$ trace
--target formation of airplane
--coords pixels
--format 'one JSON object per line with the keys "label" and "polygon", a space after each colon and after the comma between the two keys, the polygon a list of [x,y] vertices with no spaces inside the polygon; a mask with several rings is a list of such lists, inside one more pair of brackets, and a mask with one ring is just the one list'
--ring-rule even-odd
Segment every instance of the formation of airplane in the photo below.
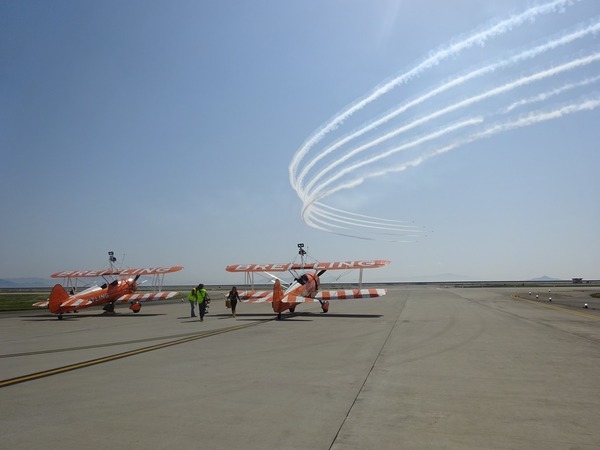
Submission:
{"label": "formation of airplane", "polygon": [[[329,301],[374,298],[386,295],[386,288],[362,288],[362,278],[363,270],[384,267],[391,262],[386,260],[362,260],[323,262],[308,262],[304,244],[298,244],[300,261],[280,264],[236,264],[225,267],[228,272],[246,274],[246,284],[250,285],[250,290],[239,292],[240,301],[251,303],[270,303],[279,320],[285,310],[294,313],[297,306],[302,303],[319,303],[323,312],[327,313],[329,309]],[[105,313],[113,313],[115,304],[129,302],[131,310],[135,313],[140,311],[142,302],[174,298],[179,292],[161,290],[165,275],[182,270],[183,266],[174,266],[139,268],[116,268],[114,252],[109,252],[110,268],[98,270],[81,270],[57,272],[51,275],[52,278],[63,278],[65,286],[58,284],[54,286],[47,300],[35,303],[34,307],[45,308],[62,319],[65,313],[76,313],[83,309],[98,306],[104,306]],[[320,290],[321,276],[329,270],[359,270],[359,289]],[[254,290],[254,273],[261,273],[271,278],[274,284],[272,290]],[[105,282],[101,285],[93,285],[78,292],[77,281],[81,278],[100,278]],[[139,279],[143,276],[152,276],[152,285],[157,290],[138,292]],[[293,281],[286,283],[270,272],[288,272],[293,276]]]}
{"label": "formation of airplane", "polygon": [[[140,268],[127,268],[123,269],[115,267],[116,259],[113,252],[109,252],[110,269],[97,270],[73,271],[59,272],[51,275],[52,278],[65,278],[66,289],[60,283],[54,286],[47,300],[35,303],[33,307],[46,308],[52,313],[58,315],[58,319],[62,319],[64,313],[76,313],[80,310],[91,307],[104,305],[105,311],[109,313],[113,312],[115,303],[131,303],[130,308],[135,314],[141,310],[141,302],[157,300],[165,300],[176,296],[179,292],[161,291],[162,285],[165,274],[180,271],[183,267],[179,266]],[[105,281],[101,286],[95,285],[78,292],[77,287],[77,279],[82,278],[95,278],[100,276]],[[156,287],[157,291],[151,292],[136,293],[138,286],[138,279],[143,276],[152,276],[152,286]]]}
{"label": "formation of airplane", "polygon": [[[371,289],[362,289],[362,270],[387,266],[391,261],[383,260],[365,260],[326,262],[307,262],[304,244],[298,244],[300,259],[300,263],[295,262],[284,264],[244,264],[230,265],[226,267],[227,272],[247,273],[246,285],[250,283],[252,290],[239,292],[240,301],[254,303],[268,302],[272,304],[273,311],[278,314],[278,319],[282,318],[282,313],[289,310],[292,314],[300,303],[320,303],[323,313],[329,312],[329,301],[371,298],[386,295],[387,291],[381,288]],[[329,270],[347,270],[356,269],[360,271],[359,288],[357,289],[319,291],[321,275]],[[254,290],[253,273],[261,272],[273,278],[274,284],[272,291],[264,291]],[[294,279],[284,290],[281,280],[269,272],[286,272],[290,272]]]}

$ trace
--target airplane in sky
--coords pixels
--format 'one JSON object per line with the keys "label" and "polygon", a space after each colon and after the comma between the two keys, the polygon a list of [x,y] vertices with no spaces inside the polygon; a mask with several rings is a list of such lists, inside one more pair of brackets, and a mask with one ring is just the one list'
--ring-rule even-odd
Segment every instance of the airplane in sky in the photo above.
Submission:
{"label": "airplane in sky", "polygon": [[[298,244],[300,259],[300,263],[295,262],[282,264],[240,264],[227,266],[225,271],[246,274],[246,284],[251,285],[251,290],[239,292],[240,301],[251,303],[271,303],[274,312],[278,314],[278,319],[282,318],[282,312],[288,310],[293,314],[297,305],[301,303],[320,303],[323,313],[329,312],[329,301],[370,298],[386,295],[386,289],[362,289],[362,273],[363,269],[379,268],[388,265],[391,261],[383,260],[362,260],[327,262],[307,262],[303,243]],[[357,268],[360,272],[359,289],[331,290],[319,291],[320,278],[327,270],[348,270]],[[254,279],[253,274],[259,272],[273,278],[274,286],[272,291],[262,291],[254,290]],[[285,272],[288,271],[295,278],[284,290],[281,280],[269,272]]]}
{"label": "airplane in sky", "polygon": [[[64,313],[77,313],[80,309],[103,305],[105,313],[114,315],[114,304],[131,302],[130,308],[135,314],[141,310],[141,302],[173,298],[178,292],[161,291],[165,273],[166,274],[182,270],[183,266],[177,266],[142,268],[116,268],[114,252],[109,252],[110,269],[58,272],[50,276],[54,278],[65,278],[66,289],[60,284],[56,284],[53,288],[48,299],[33,304],[34,307],[47,308],[52,314],[58,314],[58,319],[62,319]],[[82,278],[95,278],[102,277],[106,282],[99,286],[95,285],[78,292],[77,287],[77,279]],[[137,293],[138,281],[141,276],[152,276],[152,285],[158,291]]]}

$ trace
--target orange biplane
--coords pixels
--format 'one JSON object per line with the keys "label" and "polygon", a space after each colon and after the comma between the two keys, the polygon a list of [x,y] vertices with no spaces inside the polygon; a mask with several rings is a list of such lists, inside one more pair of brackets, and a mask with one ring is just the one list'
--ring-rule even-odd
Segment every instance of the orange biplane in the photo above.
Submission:
{"label": "orange biplane", "polygon": [[[319,303],[324,313],[329,311],[329,301],[370,298],[386,295],[387,291],[381,288],[371,289],[362,289],[362,270],[387,266],[391,261],[383,260],[362,260],[331,262],[306,262],[306,252],[303,244],[298,244],[299,252],[301,259],[300,263],[295,262],[283,264],[262,264],[230,265],[225,268],[229,272],[239,272],[246,273],[246,284],[251,285],[251,290],[239,292],[241,302],[258,303],[271,303],[274,312],[278,314],[280,320],[282,312],[289,310],[292,314],[299,303]],[[320,276],[328,270],[347,270],[354,269],[360,270],[359,289],[335,290],[319,291],[320,281]],[[274,279],[274,286],[272,291],[262,291],[254,290],[254,280],[253,276],[255,272],[264,273]],[[280,280],[269,272],[284,272],[289,271],[295,280],[284,290]],[[306,271],[301,274],[297,271]]]}
{"label": "orange biplane", "polygon": [[[179,292],[163,292],[161,288],[165,274],[182,270],[183,266],[178,266],[143,268],[132,268],[120,269],[115,267],[116,259],[113,252],[109,252],[110,269],[60,272],[51,275],[52,278],[64,278],[67,290],[60,283],[54,286],[47,300],[33,304],[34,307],[47,308],[52,314],[58,314],[58,319],[62,319],[64,313],[77,313],[80,309],[103,305],[105,313],[114,314],[114,304],[119,303],[131,302],[130,309],[135,313],[139,312],[141,308],[140,302],[173,298]],[[158,292],[150,292],[136,293],[138,286],[138,279],[142,276],[153,276],[152,285],[157,287]],[[100,286],[94,285],[77,293],[77,279],[102,277],[105,283]]]}

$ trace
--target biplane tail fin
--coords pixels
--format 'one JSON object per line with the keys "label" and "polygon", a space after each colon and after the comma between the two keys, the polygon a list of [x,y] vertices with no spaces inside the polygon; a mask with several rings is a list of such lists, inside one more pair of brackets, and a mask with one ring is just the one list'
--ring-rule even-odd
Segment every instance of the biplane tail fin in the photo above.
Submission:
{"label": "biplane tail fin", "polygon": [[56,284],[53,288],[50,294],[49,301],[49,309],[51,313],[58,313],[60,310],[61,304],[70,297],[66,290],[60,284]]}
{"label": "biplane tail fin", "polygon": [[276,303],[280,303],[284,297],[284,293],[282,287],[281,288],[281,283],[279,279],[276,279],[274,284],[273,293],[273,298],[272,300],[274,304]]}
{"label": "biplane tail fin", "polygon": [[274,284],[272,296],[272,303],[271,303],[273,311],[279,314],[279,319],[281,314],[286,308],[282,301],[284,297],[284,292],[282,288],[280,280],[276,279]]}

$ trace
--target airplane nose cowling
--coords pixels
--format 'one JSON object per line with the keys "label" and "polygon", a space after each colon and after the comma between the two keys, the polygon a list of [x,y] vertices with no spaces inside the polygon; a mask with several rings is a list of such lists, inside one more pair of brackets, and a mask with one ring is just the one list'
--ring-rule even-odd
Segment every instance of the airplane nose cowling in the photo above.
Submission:
{"label": "airplane nose cowling", "polygon": [[136,292],[138,288],[137,281],[139,279],[139,275],[138,274],[135,278],[131,279],[129,279],[130,291],[131,293],[135,293]]}

